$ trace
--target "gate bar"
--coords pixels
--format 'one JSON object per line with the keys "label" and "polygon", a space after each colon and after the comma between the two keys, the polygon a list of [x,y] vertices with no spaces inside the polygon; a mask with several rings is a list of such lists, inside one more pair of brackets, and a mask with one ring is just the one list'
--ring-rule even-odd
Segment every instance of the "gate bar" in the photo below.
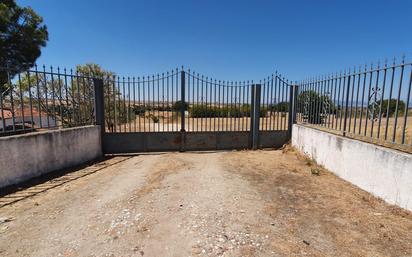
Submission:
{"label": "gate bar", "polygon": [[297,98],[298,86],[296,85],[290,85],[289,107],[288,112],[288,135],[289,139],[290,139],[292,135],[292,132],[293,124],[297,123],[296,122],[296,106]]}
{"label": "gate bar", "polygon": [[181,152],[185,151],[185,143],[186,139],[185,138],[186,134],[185,125],[185,105],[186,107],[185,100],[185,89],[186,91],[185,84],[185,72],[182,67],[181,76],[181,106],[180,110],[181,114],[181,128],[180,132],[181,136],[181,141],[180,150]]}
{"label": "gate bar", "polygon": [[104,108],[104,104],[103,79],[93,79],[94,89],[94,107],[95,121],[96,125],[100,125],[101,135],[102,136],[104,135],[105,131],[105,121]]}
{"label": "gate bar", "polygon": [[254,150],[258,149],[259,133],[260,114],[261,94],[261,84],[253,84],[251,88],[251,133],[252,149]]}
{"label": "gate bar", "polygon": [[181,114],[181,132],[185,132],[185,72],[183,69],[181,72],[181,106],[180,110]]}

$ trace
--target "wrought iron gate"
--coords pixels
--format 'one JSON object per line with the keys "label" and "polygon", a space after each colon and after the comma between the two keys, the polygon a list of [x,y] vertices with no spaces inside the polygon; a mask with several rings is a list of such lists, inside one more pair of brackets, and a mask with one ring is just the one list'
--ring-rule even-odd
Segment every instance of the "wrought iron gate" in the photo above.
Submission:
{"label": "wrought iron gate", "polygon": [[104,78],[97,84],[96,91],[101,91],[102,98],[100,106],[96,106],[97,118],[100,124],[104,124],[102,136],[103,140],[103,148],[105,153],[121,153],[155,151],[215,150],[226,149],[252,149],[271,147],[278,147],[284,144],[289,138],[292,118],[289,112],[293,106],[290,100],[293,94],[291,85],[277,73],[256,84],[252,81],[232,82],[216,80],[182,68],[156,75],[133,78],[127,78],[116,76]]}

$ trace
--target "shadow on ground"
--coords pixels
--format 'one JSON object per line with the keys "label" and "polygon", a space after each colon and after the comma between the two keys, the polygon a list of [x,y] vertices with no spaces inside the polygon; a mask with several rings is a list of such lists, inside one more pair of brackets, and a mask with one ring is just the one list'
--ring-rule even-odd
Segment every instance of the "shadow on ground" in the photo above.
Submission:
{"label": "shadow on ground", "polygon": [[[119,163],[138,155],[161,155],[168,154],[165,152],[156,152],[152,153],[139,153],[108,155],[103,158],[70,168],[54,171],[15,185],[8,186],[0,189],[0,208],[11,204],[34,196],[40,193],[45,192],[53,188],[63,185],[67,183],[97,172],[101,170]],[[203,151],[199,152],[192,152],[194,153],[203,154],[210,153],[213,151]]]}
{"label": "shadow on ground", "polygon": [[0,208],[11,204],[34,196],[38,194],[49,190],[97,172],[108,167],[132,158],[133,155],[128,155],[114,161],[114,156],[107,156],[101,159],[82,164],[71,168],[54,171],[15,185],[8,186],[4,188],[0,189]]}

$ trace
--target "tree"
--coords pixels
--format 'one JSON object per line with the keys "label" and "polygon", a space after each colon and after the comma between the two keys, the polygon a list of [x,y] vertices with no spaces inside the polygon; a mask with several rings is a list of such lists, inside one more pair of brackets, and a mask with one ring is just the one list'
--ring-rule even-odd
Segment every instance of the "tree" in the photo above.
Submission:
{"label": "tree", "polygon": [[302,113],[304,119],[308,122],[312,124],[322,124],[327,116],[327,115],[336,113],[336,107],[330,97],[326,95],[320,95],[316,92],[312,90],[308,90],[300,93],[297,100],[298,112]]}
{"label": "tree", "polygon": [[93,94],[92,79],[83,79],[84,77],[89,78],[99,78],[103,79],[104,91],[105,113],[105,119],[106,127],[113,131],[114,126],[126,123],[135,119],[138,114],[136,111],[137,106],[134,104],[130,106],[126,103],[126,95],[122,95],[116,84],[119,78],[115,74],[114,72],[104,70],[99,64],[90,63],[83,65],[77,65],[76,70],[76,75],[78,75],[80,80],[74,79],[71,86],[73,93],[73,98],[78,99],[80,108],[86,108],[86,110],[80,110],[79,113],[88,113],[92,114],[87,108],[87,101],[94,98]]}
{"label": "tree", "polygon": [[[107,128],[113,128],[115,119],[117,124],[121,124],[127,122],[135,117],[135,113],[126,107],[125,101],[118,88],[113,86],[114,79],[117,78],[113,72],[105,70],[97,64],[90,63],[83,65],[77,65],[75,71],[70,73],[65,77],[60,71],[59,75],[52,75],[39,72],[22,73],[18,78],[15,85],[12,85],[14,97],[14,103],[18,105],[23,104],[28,107],[29,101],[29,93],[31,93],[33,107],[48,115],[65,127],[75,126],[81,124],[89,124],[93,122],[94,116],[94,106],[93,101],[94,97],[93,80],[95,78],[103,79],[105,108],[105,120]],[[19,103],[22,98],[24,103]]]}
{"label": "tree", "polygon": [[[6,103],[11,101],[11,96],[13,95],[13,101],[15,109],[26,108],[30,106],[43,114],[47,114],[48,117],[51,117],[63,127],[69,127],[80,124],[89,124],[93,121],[92,97],[93,93],[90,80],[78,80],[76,75],[64,79],[62,73],[56,74],[45,73],[39,71],[37,72],[24,72],[18,75],[17,79],[11,82],[9,99],[5,98]],[[77,88],[82,88],[82,90],[77,91]]]}
{"label": "tree", "polygon": [[45,46],[48,39],[48,34],[46,25],[43,24],[43,19],[38,15],[29,7],[21,7],[16,4],[15,0],[0,0],[0,92],[3,92],[7,86],[5,84],[13,77],[17,74],[33,66],[36,60],[41,54],[41,47]]}
{"label": "tree", "polygon": [[[175,111],[180,111],[182,107],[182,101],[178,100],[180,101],[176,101],[173,105],[172,109]],[[188,110],[189,106],[190,105],[186,102],[184,102],[183,105],[183,107],[185,111]]]}
{"label": "tree", "polygon": [[[394,115],[396,111],[397,104],[397,100],[395,99],[386,99],[382,101],[382,108],[381,113],[382,117],[386,117],[388,113],[389,117],[390,117]],[[379,100],[374,103],[369,104],[368,111],[370,116],[368,117],[371,119],[375,119],[379,117],[381,101]],[[406,105],[405,102],[401,100],[399,100],[398,105],[398,114],[402,114],[407,110],[405,109]],[[389,111],[388,108],[388,102],[389,104]]]}
{"label": "tree", "polygon": [[273,112],[277,111],[280,112],[288,112],[289,108],[289,103],[287,102],[279,102],[281,103],[273,104],[269,105],[269,110]]}

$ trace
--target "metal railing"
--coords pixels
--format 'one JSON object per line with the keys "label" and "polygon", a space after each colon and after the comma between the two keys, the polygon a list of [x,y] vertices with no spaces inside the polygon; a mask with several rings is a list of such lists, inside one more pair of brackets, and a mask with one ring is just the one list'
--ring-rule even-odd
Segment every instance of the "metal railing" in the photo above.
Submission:
{"label": "metal railing", "polygon": [[[412,63],[403,61],[398,64],[394,63],[367,67],[303,81],[294,86],[287,80],[276,73],[256,83],[252,81],[232,82],[213,79],[183,68],[160,74],[142,77],[127,77],[113,76],[101,78],[94,77],[92,72],[65,70],[41,67],[22,72],[17,72],[1,68],[8,73],[7,80],[0,83],[0,136],[52,129],[96,124],[95,101],[96,92],[102,95],[103,112],[98,119],[104,122],[105,132],[173,132],[234,131],[251,131],[253,122],[262,131],[289,131],[294,120],[301,124],[305,124],[361,139],[410,147],[412,143],[412,104],[411,97]],[[97,82],[101,91],[94,90]],[[252,114],[259,119],[252,121]],[[260,104],[253,103],[257,99]]]}
{"label": "metal railing", "polygon": [[95,123],[94,110],[94,79],[86,74],[76,71],[57,68],[51,67],[47,69],[43,65],[40,70],[36,65],[33,69],[22,72],[18,72],[11,69],[0,68],[2,73],[7,75],[6,81],[0,81],[0,136],[4,136],[43,130],[90,125]]}
{"label": "metal railing", "polygon": [[258,83],[262,85],[261,92],[260,122],[259,126],[260,130],[289,130],[290,125],[288,121],[290,116],[291,93],[290,89],[291,85],[289,81],[280,75],[276,72],[262,81]]}
{"label": "metal railing", "polygon": [[297,123],[307,124],[324,129],[339,132],[343,135],[379,143],[386,143],[404,146],[412,146],[412,110],[411,101],[412,63],[403,60],[396,65],[395,59],[391,65],[385,62],[383,66],[379,65],[344,71],[340,73],[306,80],[298,83],[298,90],[296,106]]}
{"label": "metal railing", "polygon": [[113,76],[104,78],[105,112],[105,122],[106,132],[112,133],[139,132],[178,132],[182,130],[189,132],[224,131],[251,131],[251,113],[252,109],[251,95],[252,85],[257,84],[261,85],[260,97],[259,130],[288,130],[289,104],[290,93],[288,81],[276,73],[258,83],[251,81],[243,81],[239,82],[225,81],[210,78],[191,71],[178,68],[169,72],[155,75],[140,77],[127,77]]}
{"label": "metal railing", "polygon": [[178,131],[181,129],[179,120],[180,116],[178,112],[180,110],[181,84],[180,70],[176,69],[166,73],[151,76],[137,77],[127,77],[113,76],[104,78],[104,96],[105,126],[106,132],[124,133],[125,132],[144,132],[167,131]]}

